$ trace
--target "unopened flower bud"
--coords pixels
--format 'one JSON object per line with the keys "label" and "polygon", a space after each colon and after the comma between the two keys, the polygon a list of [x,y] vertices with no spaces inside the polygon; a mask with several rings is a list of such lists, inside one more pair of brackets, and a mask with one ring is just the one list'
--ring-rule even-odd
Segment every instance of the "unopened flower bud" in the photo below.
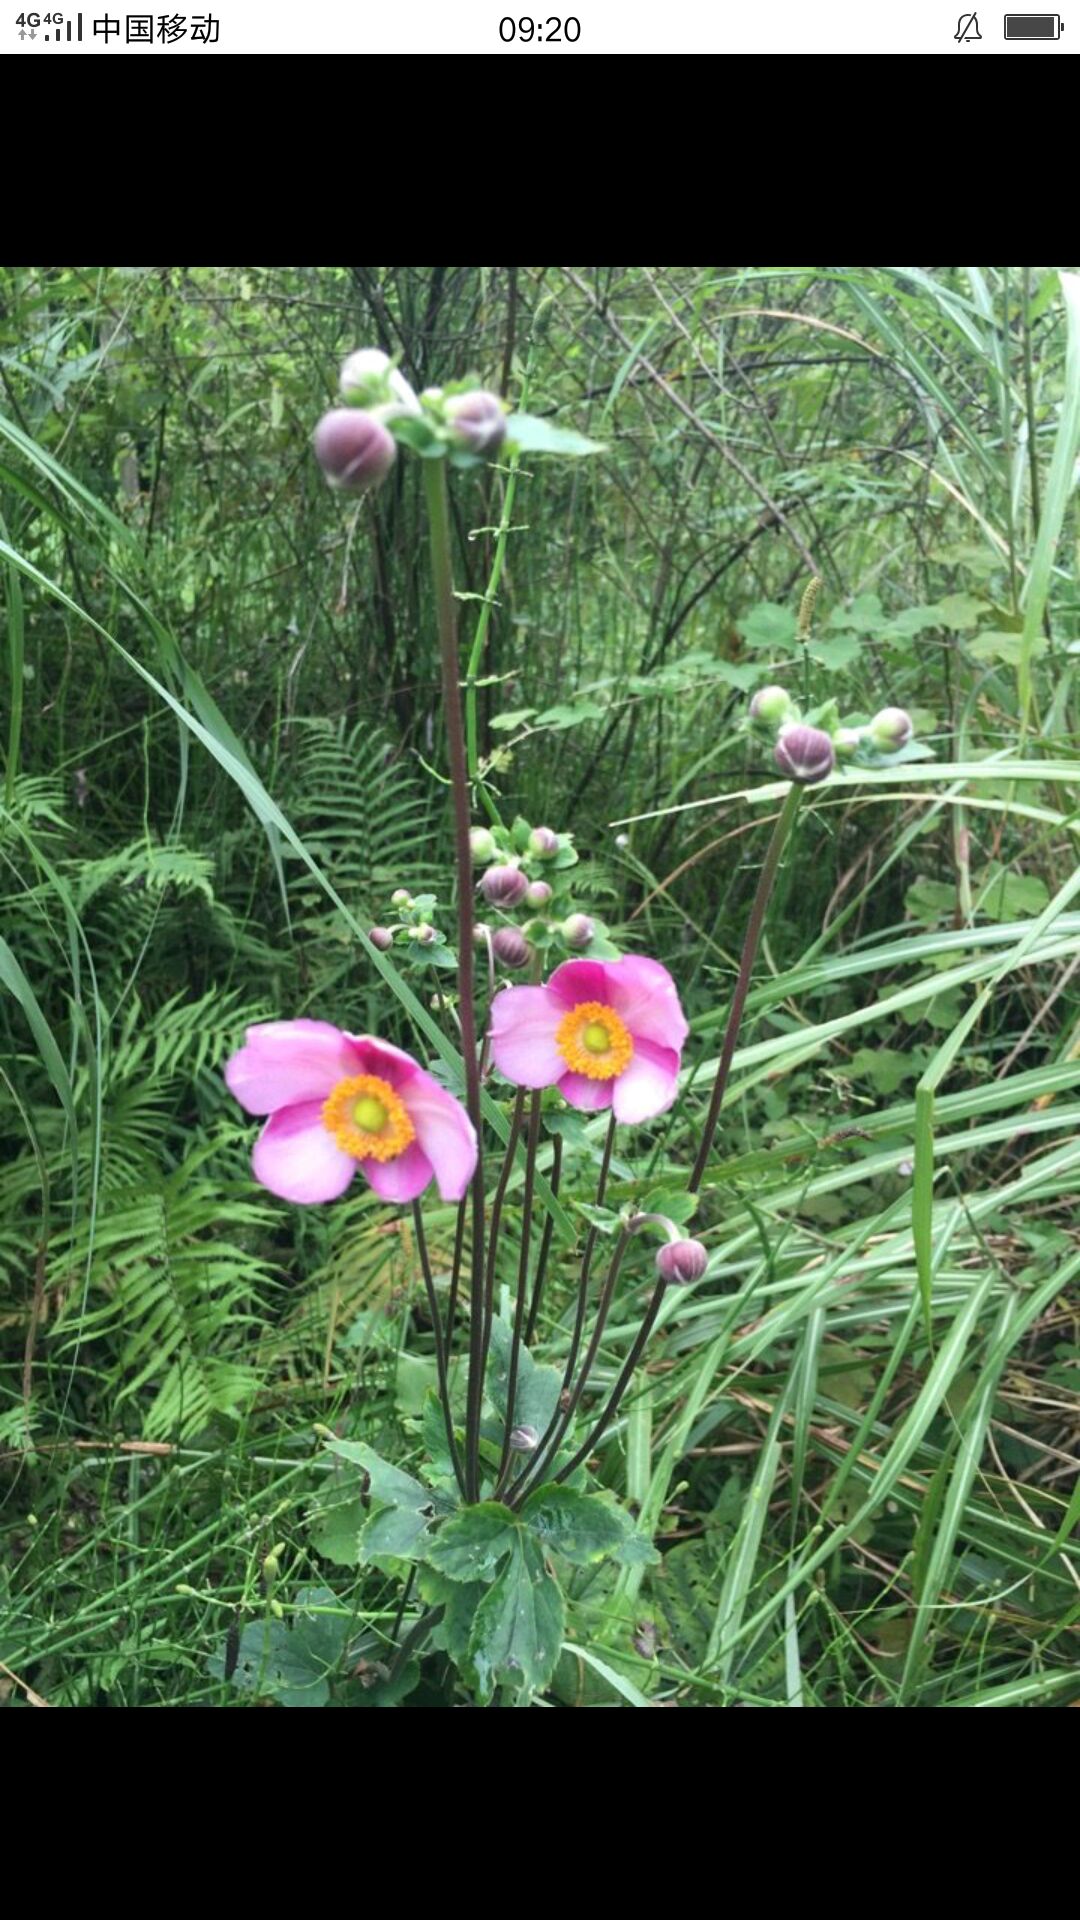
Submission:
{"label": "unopened flower bud", "polygon": [[842,727],[838,729],[833,737],[835,751],[838,756],[846,758],[854,754],[858,749],[864,737],[864,729]]}
{"label": "unopened flower bud", "polygon": [[389,950],[394,944],[393,934],[387,929],[382,927],[372,927],[369,932],[369,939],[379,952]]}
{"label": "unopened flower bud", "polygon": [[584,948],[592,942],[595,934],[594,922],[584,913],[575,913],[562,922],[560,931],[565,944],[572,948]]}
{"label": "unopened flower bud", "polygon": [[559,850],[559,837],[555,831],[546,826],[540,826],[532,831],[529,837],[529,850],[535,855],[541,858],[552,858]]}
{"label": "unopened flower bud", "polygon": [[391,905],[398,909],[410,908],[412,904],[412,897],[406,889],[399,888],[391,895]]}
{"label": "unopened flower bud", "polygon": [[501,864],[488,868],[480,880],[480,890],[489,904],[505,909],[519,905],[524,898],[529,884],[526,876],[519,867],[508,864]]}
{"label": "unopened flower bud", "polygon": [[492,943],[494,952],[501,963],[509,969],[519,969],[527,965],[530,957],[530,947],[524,936],[516,927],[504,926],[495,931]]}
{"label": "unopened flower bud", "polygon": [[491,930],[482,921],[474,924],[472,937],[474,945],[478,947],[483,947],[487,945]]}
{"label": "unopened flower bud", "polygon": [[782,726],[774,751],[774,757],[779,770],[790,779],[800,784],[813,784],[827,777],[836,763],[831,737],[821,730],[799,723]]}
{"label": "unopened flower bud", "polygon": [[326,413],[315,428],[314,447],[317,458],[329,482],[341,491],[362,493],[382,483],[396,459],[396,444],[385,426],[365,412],[348,408],[339,408]]}
{"label": "unopened flower bud", "polygon": [[541,880],[530,883],[524,896],[526,904],[533,909],[546,906],[551,900],[553,896],[553,890],[547,882]]}
{"label": "unopened flower bud", "polygon": [[471,856],[474,863],[483,864],[490,862],[494,856],[496,849],[496,843],[490,830],[482,826],[471,829],[469,837]]}
{"label": "unopened flower bud", "polygon": [[897,707],[888,707],[875,715],[869,725],[868,731],[872,744],[882,753],[897,753],[910,742],[914,730],[910,715],[904,710]]}
{"label": "unopened flower bud", "polygon": [[417,396],[402,374],[391,366],[389,357],[381,349],[361,349],[349,356],[341,367],[340,389],[351,405],[365,407],[396,400],[404,410],[413,413],[420,412]]}
{"label": "unopened flower bud", "polygon": [[428,923],[422,923],[412,930],[412,938],[421,944],[428,946],[434,943],[436,938],[436,929]]}
{"label": "unopened flower bud", "polygon": [[615,847],[621,851],[628,850],[630,843],[630,836],[625,833],[621,833],[615,836]]}
{"label": "unopened flower bud", "polygon": [[506,415],[498,397],[489,391],[478,390],[451,397],[445,403],[445,415],[461,445],[468,451],[477,455],[486,455],[497,450],[506,435]]}
{"label": "unopened flower bud", "polygon": [[523,1425],[512,1428],[509,1438],[509,1445],[512,1452],[527,1453],[535,1451],[540,1439],[539,1431],[532,1426]]}
{"label": "unopened flower bud", "polygon": [[767,726],[777,727],[790,720],[795,705],[785,689],[777,685],[769,685],[758,690],[751,700],[749,710],[751,718]]}
{"label": "unopened flower bud", "polygon": [[688,1284],[701,1278],[706,1270],[709,1256],[706,1247],[699,1241],[692,1239],[680,1239],[666,1244],[660,1248],[656,1256],[656,1269],[665,1281],[676,1284]]}

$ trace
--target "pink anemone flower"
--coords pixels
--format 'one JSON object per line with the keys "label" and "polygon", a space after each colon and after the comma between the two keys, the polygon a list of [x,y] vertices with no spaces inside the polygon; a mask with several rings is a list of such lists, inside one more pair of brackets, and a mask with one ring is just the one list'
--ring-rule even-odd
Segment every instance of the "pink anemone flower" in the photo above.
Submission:
{"label": "pink anemone flower", "polygon": [[491,1032],[493,1061],[507,1080],[532,1089],[554,1085],[573,1106],[589,1112],[612,1106],[617,1122],[637,1125],[664,1112],[675,1099],[681,1051],[689,1030],[673,979],[660,963],[642,956],[624,956],[614,962],[574,959],[559,966],[545,986],[520,986],[503,990],[493,999]]}
{"label": "pink anemone flower", "polygon": [[477,1161],[476,1132],[462,1106],[405,1052],[371,1036],[354,1036],[320,1020],[299,1019],[248,1027],[244,1046],[226,1063],[225,1078],[229,1089],[248,1113],[270,1116],[254,1147],[252,1165],[257,1180],[277,1196],[301,1204],[329,1201],[343,1194],[359,1168],[382,1199],[400,1204],[413,1200],[435,1179],[443,1200],[458,1201],[465,1195]]}

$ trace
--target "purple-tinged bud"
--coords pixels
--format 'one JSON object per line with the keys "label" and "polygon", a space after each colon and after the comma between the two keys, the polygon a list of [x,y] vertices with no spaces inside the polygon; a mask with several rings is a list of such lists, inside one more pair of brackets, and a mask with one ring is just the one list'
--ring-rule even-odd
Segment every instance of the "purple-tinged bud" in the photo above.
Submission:
{"label": "purple-tinged bud", "polygon": [[509,1438],[509,1446],[511,1451],[522,1453],[529,1453],[535,1451],[539,1443],[540,1436],[538,1430],[532,1426],[522,1425],[512,1428]]}
{"label": "purple-tinged bud", "polygon": [[594,922],[584,913],[575,913],[562,922],[560,931],[565,944],[572,948],[584,948],[592,942],[595,934]]}
{"label": "purple-tinged bud", "polygon": [[529,849],[536,857],[549,858],[558,853],[560,844],[558,833],[546,826],[540,826],[531,832],[528,843]]}
{"label": "purple-tinged bud", "polygon": [[793,723],[781,728],[774,751],[775,762],[781,772],[794,782],[801,784],[813,784],[826,778],[833,769],[835,762],[833,743],[829,735],[821,730],[799,723]]}
{"label": "purple-tinged bud", "polygon": [[794,709],[794,703],[785,689],[777,685],[769,685],[758,690],[751,700],[749,710],[751,718],[767,726],[778,727],[790,720]]}
{"label": "purple-tinged bud", "polygon": [[504,440],[506,432],[506,415],[498,397],[488,391],[476,390],[446,399],[444,407],[445,415],[461,445],[468,451],[476,455],[484,455],[495,452]]}
{"label": "purple-tinged bud", "polygon": [[655,1659],[659,1642],[659,1634],[656,1622],[646,1617],[637,1623],[632,1638],[633,1647],[643,1659]]}
{"label": "purple-tinged bud", "polygon": [[707,1248],[699,1241],[692,1239],[680,1239],[662,1246],[656,1256],[656,1267],[662,1278],[670,1284],[688,1284],[701,1278],[706,1271],[709,1257]]}
{"label": "purple-tinged bud", "polygon": [[499,928],[494,934],[492,943],[494,952],[500,962],[509,969],[519,969],[527,965],[531,954],[529,944],[522,933],[515,927],[505,926]]}
{"label": "purple-tinged bud", "polygon": [[392,932],[384,927],[371,927],[368,938],[378,951],[385,951],[393,947],[394,941]]}
{"label": "purple-tinged bud", "polygon": [[360,494],[379,485],[386,477],[396,458],[396,444],[385,426],[365,412],[341,407],[324,415],[314,432],[314,447],[317,458],[329,482],[340,490]]}
{"label": "purple-tinged bud", "polygon": [[420,944],[427,946],[434,944],[436,939],[436,929],[428,923],[422,923],[411,930],[411,938]]}
{"label": "purple-tinged bud", "polygon": [[548,905],[553,896],[552,887],[545,881],[540,880],[530,883],[525,894],[525,901],[528,906],[535,909]]}
{"label": "purple-tinged bud", "polygon": [[400,409],[414,414],[420,411],[418,400],[409,383],[391,364],[389,357],[381,349],[361,349],[348,356],[342,367],[340,377],[340,391],[352,406],[372,406],[393,401],[398,402]]}
{"label": "purple-tinged bud", "polygon": [[488,869],[481,878],[480,890],[489,904],[505,910],[518,906],[524,898],[529,884],[526,876],[519,867],[508,864],[499,864]]}
{"label": "purple-tinged bud", "polygon": [[477,864],[485,864],[491,861],[496,851],[496,844],[493,836],[489,829],[477,826],[470,831],[470,849],[473,862]]}
{"label": "purple-tinged bud", "polygon": [[867,730],[872,744],[881,753],[897,753],[911,741],[914,729],[910,715],[904,710],[894,706],[882,710],[873,717]]}

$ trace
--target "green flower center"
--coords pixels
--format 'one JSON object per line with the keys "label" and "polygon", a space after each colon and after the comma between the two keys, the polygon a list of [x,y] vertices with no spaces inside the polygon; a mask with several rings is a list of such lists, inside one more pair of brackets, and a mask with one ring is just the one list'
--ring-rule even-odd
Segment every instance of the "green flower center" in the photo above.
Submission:
{"label": "green flower center", "polygon": [[581,1034],[581,1040],[586,1049],[593,1054],[599,1054],[607,1052],[611,1046],[611,1036],[607,1028],[599,1022],[594,1021],[587,1024]]}
{"label": "green flower center", "polygon": [[372,1095],[364,1095],[356,1103],[353,1110],[353,1118],[356,1126],[366,1133],[377,1134],[385,1127],[388,1117],[386,1108],[381,1101]]}

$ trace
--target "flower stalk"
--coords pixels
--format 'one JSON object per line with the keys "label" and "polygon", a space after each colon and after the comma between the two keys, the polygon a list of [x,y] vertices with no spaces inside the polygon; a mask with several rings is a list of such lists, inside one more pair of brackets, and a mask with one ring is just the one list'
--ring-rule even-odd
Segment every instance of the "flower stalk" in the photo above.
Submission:
{"label": "flower stalk", "polygon": [[711,1152],[769,902],[784,849],[795,822],[803,792],[802,785],[792,784],[776,819],[766,858],[761,870],[742,949],[740,964],[711,1097],[688,1187],[692,1194],[699,1192]]}
{"label": "flower stalk", "polygon": [[478,1153],[470,1190],[472,1261],[470,1296],[469,1367],[466,1429],[465,1473],[467,1497],[474,1502],[479,1496],[479,1446],[485,1354],[484,1194],[479,1065],[475,1017],[472,876],[470,804],[459,675],[456,602],[453,589],[446,465],[440,458],[422,461],[435,589],[443,698],[445,707],[454,831],[458,919],[458,1003],[466,1093],[466,1110],[477,1135]]}

